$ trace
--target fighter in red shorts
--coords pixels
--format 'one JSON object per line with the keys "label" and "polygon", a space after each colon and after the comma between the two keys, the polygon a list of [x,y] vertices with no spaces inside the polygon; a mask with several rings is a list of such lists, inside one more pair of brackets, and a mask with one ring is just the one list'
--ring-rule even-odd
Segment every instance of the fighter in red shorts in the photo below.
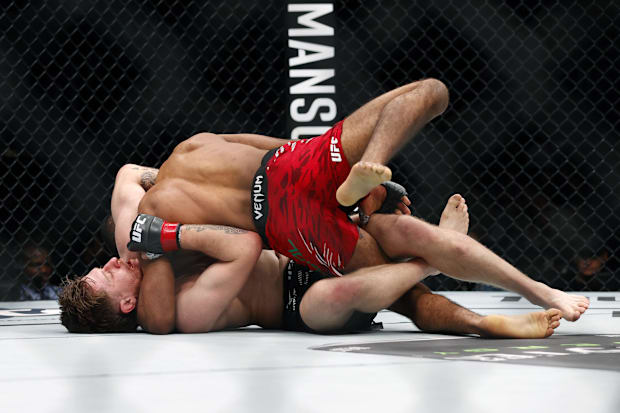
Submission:
{"label": "fighter in red shorts", "polygon": [[336,191],[350,173],[350,165],[344,156],[340,140],[343,122],[341,121],[322,135],[318,137],[290,142],[279,148],[268,152],[255,176],[253,189],[254,205],[253,215],[257,229],[266,244],[276,251],[287,252],[289,257],[318,271],[335,275],[342,275],[345,265],[351,258],[358,240],[359,234],[357,225],[353,224],[336,199]]}
{"label": "fighter in red shorts", "polygon": [[[376,229],[372,236],[363,229],[356,230],[338,210],[336,204],[351,205],[392,174],[383,164],[426,124],[445,110],[448,102],[447,88],[438,80],[426,79],[393,90],[374,99],[350,115],[329,133],[314,140],[298,142],[248,134],[237,135],[200,133],[179,144],[161,167],[155,184],[142,199],[137,212],[161,217],[168,221],[230,226],[243,229],[261,231],[253,219],[266,216],[265,236],[271,247],[292,258],[324,267],[333,273],[388,263],[390,258],[420,257],[445,274],[462,279],[496,285],[517,292],[536,304],[558,308],[570,319],[577,319],[586,305],[583,297],[574,298],[532,280],[470,237],[429,224],[410,216],[375,214],[368,225]],[[159,331],[169,330],[175,313],[173,272],[168,261],[164,258],[143,264],[144,277],[140,291],[138,315]],[[140,223],[135,221],[132,236],[140,237]],[[265,175],[256,174],[266,156]],[[348,170],[345,160],[352,166],[346,181],[342,182]],[[338,201],[333,199],[334,187]],[[277,148],[271,156],[266,153]]]}

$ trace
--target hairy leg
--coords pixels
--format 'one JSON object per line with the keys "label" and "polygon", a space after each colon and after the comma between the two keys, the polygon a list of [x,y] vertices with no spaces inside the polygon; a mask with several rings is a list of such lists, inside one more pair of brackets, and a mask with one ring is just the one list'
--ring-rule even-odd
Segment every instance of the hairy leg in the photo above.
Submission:
{"label": "hairy leg", "polygon": [[[307,325],[317,331],[326,331],[341,328],[349,319],[355,311],[366,313],[374,313],[386,308],[396,301],[399,297],[428,275],[436,273],[436,270],[420,260],[412,260],[408,262],[386,264],[356,270],[343,277],[324,279],[312,285],[303,297],[300,306],[301,315]],[[450,228],[466,233],[468,229],[469,218],[465,201],[460,195],[456,194],[448,200],[440,221],[442,227]]]}
{"label": "hairy leg", "polygon": [[[393,259],[407,259],[422,256],[412,254],[408,245],[400,245],[398,249],[394,248],[392,238],[400,237],[401,228],[392,227],[398,234],[387,236],[383,230],[389,225],[382,225],[383,221],[373,217],[366,227],[367,231],[359,228],[360,235],[354,253],[345,270],[346,274],[361,268],[375,266],[388,263]],[[467,206],[464,198],[458,194],[454,194],[449,199],[442,213],[439,226],[443,228],[467,234],[469,218]],[[379,206],[384,198],[385,190],[375,200],[368,198],[364,201],[370,201]],[[375,214],[371,216],[393,217],[387,220],[393,223],[393,218],[403,214]],[[385,242],[388,249],[383,251],[381,242]]]}
{"label": "hairy leg", "polygon": [[546,308],[556,308],[562,311],[564,318],[575,322],[588,307],[589,303],[586,297],[567,294],[549,287],[528,277],[513,266],[470,237],[456,231],[435,226],[411,216],[375,214],[371,218],[366,228],[374,237],[388,257],[394,258],[415,256],[421,258],[446,275],[467,281],[480,282],[500,287],[522,295],[531,302]]}
{"label": "hairy leg", "polygon": [[[482,316],[460,306],[445,297],[433,293],[423,284],[419,283],[412,289],[399,298],[390,309],[408,317],[422,330],[436,332],[466,334],[476,334],[483,337],[524,338],[542,338],[550,336],[559,325],[561,312],[556,309],[513,316],[496,315]],[[468,233],[469,221],[468,207],[465,200],[459,193],[450,197],[441,215],[439,226],[445,229],[450,229],[463,234]]]}
{"label": "hairy leg", "polygon": [[436,79],[425,79],[391,91],[369,102],[345,119],[341,138],[344,154],[353,167],[350,175],[338,189],[336,194],[338,201],[348,207],[364,196],[376,185],[391,178],[391,171],[385,165],[397,151],[429,122],[444,111],[448,103],[448,92],[444,84]]}
{"label": "hairy leg", "polygon": [[[367,103],[348,116],[344,121],[341,139],[344,153],[348,161],[352,164],[362,161],[375,161],[379,163],[386,163],[400,147],[434,117],[443,112],[448,102],[448,93],[446,88],[440,81],[433,79],[424,79],[403,86],[383,94]],[[393,132],[400,132],[398,136]]]}
{"label": "hairy leg", "polygon": [[515,316],[499,315],[482,316],[462,307],[443,296],[433,293],[424,285],[418,284],[395,302],[389,309],[410,318],[417,327],[424,331],[444,333],[465,334],[475,334],[482,337],[497,338],[544,338],[550,336],[560,324],[561,312],[556,309],[552,309]]}

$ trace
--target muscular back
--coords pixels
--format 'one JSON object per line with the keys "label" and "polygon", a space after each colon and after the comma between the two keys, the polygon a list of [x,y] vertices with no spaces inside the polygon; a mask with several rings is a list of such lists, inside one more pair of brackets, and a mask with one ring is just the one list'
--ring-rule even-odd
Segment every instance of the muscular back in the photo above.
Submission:
{"label": "muscular back", "polygon": [[251,214],[250,195],[254,173],[260,165],[261,160],[266,151],[249,145],[231,142],[225,138],[229,135],[219,135],[203,133],[194,136],[178,145],[168,159],[161,167],[155,185],[147,192],[139,206],[139,212],[156,215],[171,221],[196,224],[214,224],[227,225],[254,231],[254,227]]}

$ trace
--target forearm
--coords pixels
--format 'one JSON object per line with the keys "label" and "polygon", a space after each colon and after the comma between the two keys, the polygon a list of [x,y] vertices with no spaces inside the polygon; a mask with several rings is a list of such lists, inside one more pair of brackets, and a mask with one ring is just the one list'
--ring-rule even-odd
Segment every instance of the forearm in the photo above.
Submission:
{"label": "forearm", "polygon": [[183,249],[198,251],[206,255],[221,261],[232,261],[249,254],[253,254],[257,251],[260,252],[262,245],[260,238],[257,233],[233,227],[218,225],[181,225],[179,232],[179,246]]}
{"label": "forearm", "polygon": [[231,327],[231,322],[226,316],[233,300],[237,297],[251,275],[254,265],[250,263],[246,263],[242,257],[237,260],[229,262],[217,262],[211,265],[201,273],[195,283],[189,288],[181,288],[176,297],[176,330],[183,333],[202,333]]}
{"label": "forearm", "polygon": [[175,290],[174,275],[169,262],[166,258],[161,258],[153,261],[143,260],[141,264],[143,272],[143,277],[140,289],[138,304],[138,319],[139,323],[146,331],[156,334],[167,334],[174,330],[176,313],[175,302]]}
{"label": "forearm", "polygon": [[[199,332],[205,332],[230,327],[230,322],[226,317],[227,312],[233,300],[237,297],[254,270],[255,265],[261,254],[261,241],[257,234],[224,227],[224,230],[195,226],[181,226],[181,245],[220,257],[219,261],[207,267],[190,288],[182,288],[177,295],[177,309],[176,326],[179,331],[188,333]],[[223,250],[214,249],[213,238],[221,240],[215,243],[226,245]]]}

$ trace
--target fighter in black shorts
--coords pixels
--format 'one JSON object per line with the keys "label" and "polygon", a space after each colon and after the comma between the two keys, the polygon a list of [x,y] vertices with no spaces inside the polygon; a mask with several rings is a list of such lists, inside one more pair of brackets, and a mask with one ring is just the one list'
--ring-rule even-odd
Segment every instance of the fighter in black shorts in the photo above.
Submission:
{"label": "fighter in black shorts", "polygon": [[[180,245],[187,249],[196,249],[213,259],[207,261],[203,258],[194,263],[176,253],[174,270],[176,277],[174,281],[176,309],[173,329],[178,332],[203,332],[254,325],[270,329],[290,329],[298,331],[327,332],[350,331],[367,328],[377,310],[389,308],[411,319],[420,329],[498,337],[541,338],[550,335],[559,324],[560,312],[554,309],[515,317],[477,315],[430,291],[416,280],[435,272],[425,262],[415,260],[360,270],[343,277],[325,278],[270,250],[263,250],[259,257],[252,257],[249,245],[260,241],[255,233],[214,225],[184,225],[179,227]],[[137,306],[144,290],[135,253],[127,250],[130,224],[135,217],[136,207],[146,190],[142,179],[144,174],[156,175],[158,170],[126,164],[118,173],[112,198],[112,213],[116,227],[114,237],[121,259],[113,258],[103,267],[94,269],[87,275],[66,284],[60,298],[62,323],[72,332],[134,332],[139,324],[148,331],[154,332],[141,323]],[[468,215],[464,199],[456,194],[447,203],[439,225],[451,224],[453,230],[467,232]],[[289,267],[292,279],[288,280]]]}

